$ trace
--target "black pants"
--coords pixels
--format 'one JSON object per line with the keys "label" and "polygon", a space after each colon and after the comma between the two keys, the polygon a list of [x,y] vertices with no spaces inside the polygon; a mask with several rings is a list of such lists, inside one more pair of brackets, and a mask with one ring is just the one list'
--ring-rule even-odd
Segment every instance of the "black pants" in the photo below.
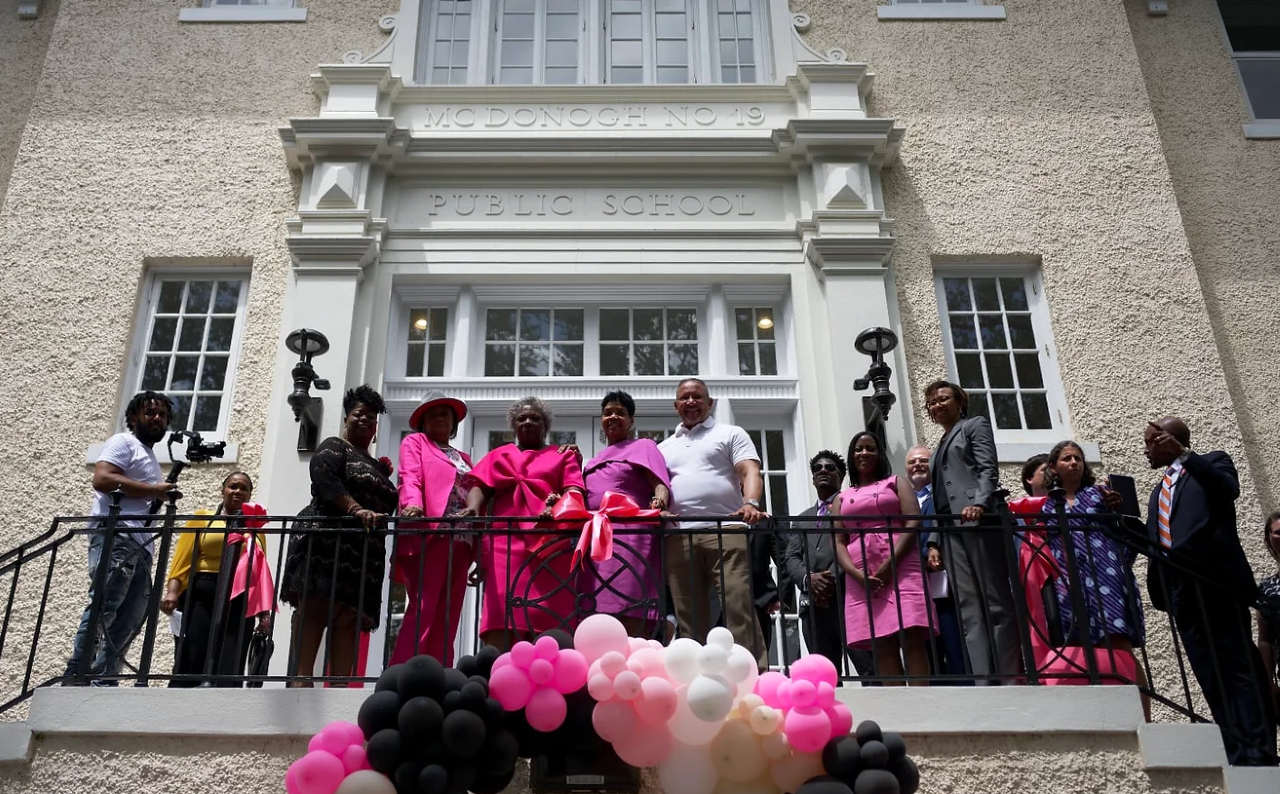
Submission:
{"label": "black pants", "polygon": [[1231,597],[1184,582],[1173,591],[1173,615],[1191,667],[1222,735],[1226,755],[1232,765],[1276,765],[1276,726],[1260,655],[1252,639],[1250,618],[1246,607]]}
{"label": "black pants", "polygon": [[[183,612],[181,635],[177,640],[177,652],[174,673],[181,675],[204,675],[207,656],[211,661],[212,685],[218,687],[241,687],[244,683],[225,676],[243,676],[251,637],[254,629],[253,620],[246,617],[247,599],[244,593],[226,603],[221,626],[214,626],[214,611],[218,579],[217,573],[195,573],[189,581],[190,592],[185,594],[178,600]],[[201,686],[201,681],[190,679],[170,682],[170,686],[180,688]]]}
{"label": "black pants", "polygon": [[837,605],[821,607],[816,606],[802,606],[800,616],[805,643],[809,651],[827,657],[842,672],[844,668],[844,658],[848,656],[864,686],[879,686],[879,682],[869,682],[869,678],[875,675],[874,665],[870,651],[862,649],[850,649],[843,644],[842,611]]}

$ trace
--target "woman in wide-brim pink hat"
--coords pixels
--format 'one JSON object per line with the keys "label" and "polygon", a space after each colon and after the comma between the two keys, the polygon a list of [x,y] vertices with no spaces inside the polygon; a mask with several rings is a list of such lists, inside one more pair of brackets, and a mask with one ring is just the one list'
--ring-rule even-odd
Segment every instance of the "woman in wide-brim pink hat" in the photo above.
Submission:
{"label": "woman in wide-brim pink hat", "polygon": [[[448,667],[453,663],[453,648],[467,585],[468,571],[476,556],[471,537],[454,531],[451,525],[429,520],[403,523],[395,544],[392,577],[406,588],[406,610],[390,661],[394,665],[420,654],[432,655]],[[410,417],[411,432],[401,444],[399,458],[399,505],[402,518],[437,518],[452,516],[466,506],[466,493],[461,483],[473,466],[469,456],[449,444],[467,413],[467,404],[433,389]],[[440,529],[439,534],[422,530]]]}

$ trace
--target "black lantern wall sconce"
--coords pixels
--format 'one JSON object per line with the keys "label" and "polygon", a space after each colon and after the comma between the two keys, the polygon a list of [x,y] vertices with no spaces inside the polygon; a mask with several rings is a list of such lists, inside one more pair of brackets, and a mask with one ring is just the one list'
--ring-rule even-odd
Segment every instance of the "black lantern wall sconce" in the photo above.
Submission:
{"label": "black lantern wall sconce", "polygon": [[313,357],[322,355],[329,350],[329,343],[324,334],[315,330],[303,328],[291,332],[285,339],[286,348],[301,358],[292,371],[293,389],[287,399],[300,426],[297,445],[298,452],[313,452],[317,447],[323,409],[323,399],[311,396],[311,388],[322,391],[331,389],[329,381],[318,377],[312,364]]}
{"label": "black lantern wall sconce", "polygon": [[892,372],[884,357],[897,347],[898,338],[892,330],[882,327],[873,327],[858,333],[854,345],[856,350],[873,359],[867,375],[854,381],[854,391],[872,390],[872,394],[863,397],[864,417],[867,430],[876,435],[882,449],[887,449],[887,418],[892,407],[896,402],[896,397],[889,388]]}

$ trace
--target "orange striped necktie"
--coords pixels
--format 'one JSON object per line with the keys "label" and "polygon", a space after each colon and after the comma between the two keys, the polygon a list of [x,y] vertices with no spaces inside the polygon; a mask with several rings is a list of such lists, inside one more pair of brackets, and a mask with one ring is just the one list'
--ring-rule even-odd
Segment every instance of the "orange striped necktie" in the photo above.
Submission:
{"label": "orange striped necktie", "polygon": [[1161,544],[1164,548],[1171,548],[1172,540],[1170,525],[1170,520],[1172,505],[1172,491],[1176,475],[1175,471],[1171,466],[1165,473],[1161,487],[1158,506],[1158,516],[1159,536]]}

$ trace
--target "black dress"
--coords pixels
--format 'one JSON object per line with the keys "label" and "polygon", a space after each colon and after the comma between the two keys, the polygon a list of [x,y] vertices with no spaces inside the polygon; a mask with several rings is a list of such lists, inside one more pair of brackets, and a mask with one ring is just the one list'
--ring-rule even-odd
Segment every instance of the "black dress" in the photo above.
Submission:
{"label": "black dress", "polygon": [[[365,532],[359,520],[349,517],[335,502],[348,495],[364,508],[389,515],[398,507],[398,491],[383,464],[338,437],[330,437],[320,444],[310,462],[313,501],[300,512],[290,539],[282,585],[281,599],[296,607],[305,599],[314,598],[326,601],[332,596],[336,603],[358,611],[361,616],[361,630],[372,631],[379,625],[385,564],[385,532]],[[342,522],[310,522],[304,519],[316,516],[345,518]],[[358,533],[335,531],[338,526],[360,529]]]}

